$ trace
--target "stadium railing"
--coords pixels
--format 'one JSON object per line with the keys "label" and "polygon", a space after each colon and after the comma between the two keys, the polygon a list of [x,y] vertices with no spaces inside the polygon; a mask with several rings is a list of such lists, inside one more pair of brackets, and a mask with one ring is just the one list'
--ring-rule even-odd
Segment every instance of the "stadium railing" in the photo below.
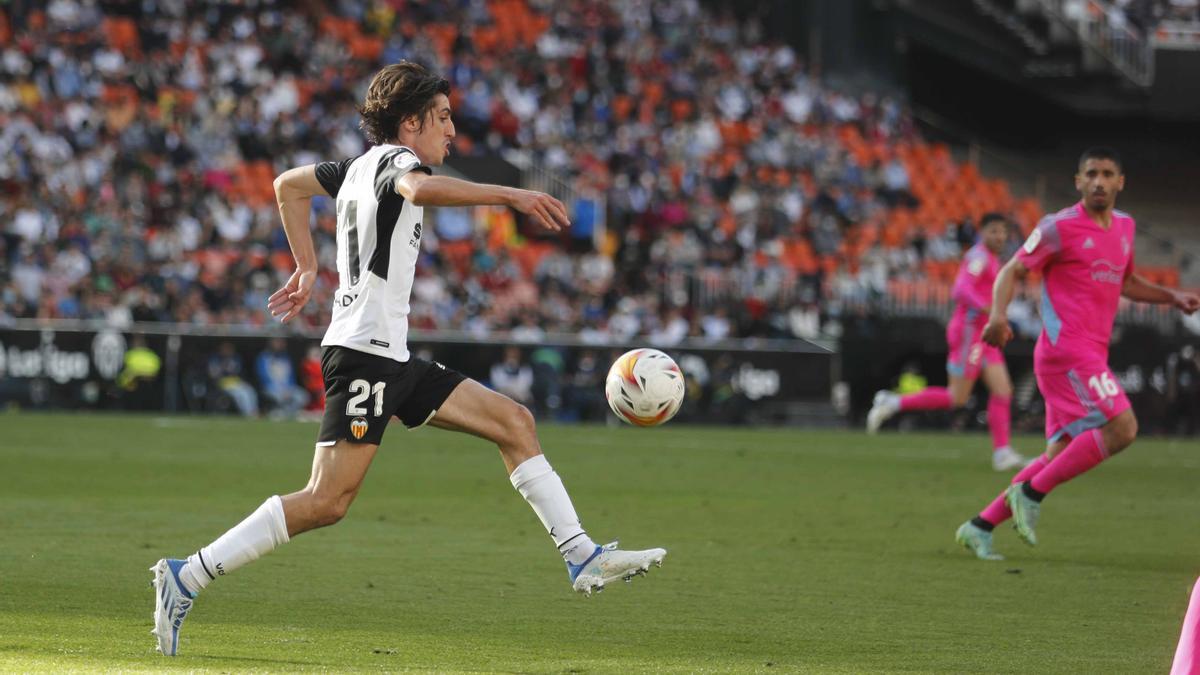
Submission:
{"label": "stadium railing", "polygon": [[1136,85],[1145,88],[1151,86],[1154,80],[1154,45],[1127,26],[1113,25],[1104,6],[1095,0],[1086,0],[1083,4],[1083,13],[1078,13],[1075,8],[1081,4],[1075,0],[1036,0],[1046,14],[1072,29],[1086,48],[1102,57],[1118,72]]}

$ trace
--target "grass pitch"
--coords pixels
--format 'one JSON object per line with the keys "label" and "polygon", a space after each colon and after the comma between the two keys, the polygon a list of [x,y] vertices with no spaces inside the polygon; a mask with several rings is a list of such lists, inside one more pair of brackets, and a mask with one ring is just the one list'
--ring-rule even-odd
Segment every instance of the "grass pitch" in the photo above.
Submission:
{"label": "grass pitch", "polygon": [[[563,478],[590,533],[601,543],[617,536],[629,547],[665,546],[670,552],[662,569],[587,600],[572,593],[562,564],[536,518],[510,486],[495,450],[474,438],[426,429],[411,434],[393,425],[348,519],[333,528],[312,532],[213,585],[198,600],[181,637],[180,657],[168,659],[153,653],[149,567],[159,556],[188,554],[248,514],[268,496],[301,487],[307,479],[316,425],[226,419],[7,414],[0,421],[0,670],[386,671],[555,672],[1166,672],[1200,556],[1195,524],[1200,458],[1196,444],[1148,440],[1046,499],[1038,549],[1025,548],[1007,526],[996,535],[1005,563],[979,563],[953,544],[953,530],[1000,489],[1005,479],[989,471],[985,437],[703,429],[669,425],[661,430],[543,427],[543,447]],[[1021,450],[1037,451],[1038,438],[1018,438]]]}

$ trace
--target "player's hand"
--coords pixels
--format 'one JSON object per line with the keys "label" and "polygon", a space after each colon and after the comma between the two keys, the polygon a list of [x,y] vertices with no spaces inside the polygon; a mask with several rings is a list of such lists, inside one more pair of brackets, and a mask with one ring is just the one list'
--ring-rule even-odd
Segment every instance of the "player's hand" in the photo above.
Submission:
{"label": "player's hand", "polygon": [[1002,349],[1013,336],[1013,332],[1007,320],[1002,318],[998,319],[992,316],[983,330],[982,339],[987,345]]}
{"label": "player's hand", "polygon": [[288,280],[286,284],[270,296],[268,300],[268,309],[273,317],[280,317],[281,322],[285,323],[297,315],[310,298],[316,279],[316,270],[303,271],[298,268]]}
{"label": "player's hand", "polygon": [[1200,297],[1193,293],[1176,291],[1174,294],[1173,305],[1186,314],[1190,315],[1200,309]]}
{"label": "player's hand", "polygon": [[559,200],[547,194],[531,190],[514,189],[510,199],[510,204],[514,209],[531,217],[537,224],[545,229],[556,232],[570,226],[566,208]]}

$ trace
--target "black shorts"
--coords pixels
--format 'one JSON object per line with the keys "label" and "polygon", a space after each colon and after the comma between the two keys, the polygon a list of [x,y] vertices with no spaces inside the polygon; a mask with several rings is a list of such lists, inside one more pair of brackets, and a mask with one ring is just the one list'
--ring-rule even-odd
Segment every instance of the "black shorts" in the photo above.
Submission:
{"label": "black shorts", "polygon": [[319,445],[331,445],[340,440],[378,445],[392,416],[398,417],[408,428],[416,428],[428,422],[456,387],[467,378],[463,375],[440,364],[413,357],[403,363],[390,359],[338,346],[324,347],[321,362],[326,394],[325,411],[318,439]]}

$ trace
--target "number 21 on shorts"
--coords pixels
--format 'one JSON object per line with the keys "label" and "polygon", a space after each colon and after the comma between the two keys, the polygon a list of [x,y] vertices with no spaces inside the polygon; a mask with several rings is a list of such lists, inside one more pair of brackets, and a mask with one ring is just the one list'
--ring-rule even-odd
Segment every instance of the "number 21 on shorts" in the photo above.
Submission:
{"label": "number 21 on shorts", "polygon": [[374,396],[374,406],[373,415],[378,417],[383,415],[383,400],[386,383],[381,381],[373,384],[363,379],[355,379],[350,383],[348,390],[352,395],[346,403],[346,416],[361,416],[367,414],[367,409],[361,405],[367,398]]}
{"label": "number 21 on shorts", "polygon": [[1088,387],[1095,393],[1098,399],[1103,400],[1116,396],[1121,392],[1117,384],[1112,378],[1111,373],[1105,372],[1091,376],[1087,382]]}

